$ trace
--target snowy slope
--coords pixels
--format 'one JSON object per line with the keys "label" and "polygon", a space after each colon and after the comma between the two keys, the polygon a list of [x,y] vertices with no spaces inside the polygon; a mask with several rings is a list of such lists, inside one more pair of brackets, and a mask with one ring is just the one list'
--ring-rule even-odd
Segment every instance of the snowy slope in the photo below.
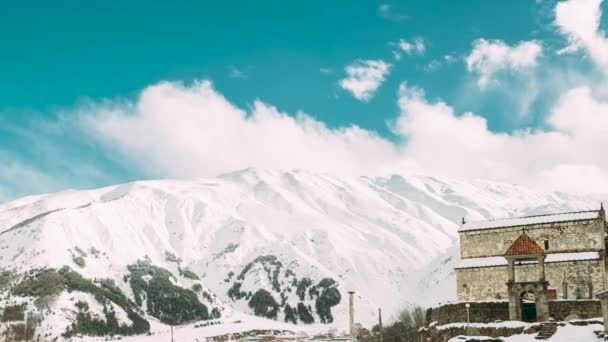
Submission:
{"label": "snowy slope", "polygon": [[[596,200],[559,193],[545,193],[514,185],[485,181],[466,182],[428,177],[399,176],[346,178],[300,171],[285,172],[248,169],[211,179],[143,181],[94,190],[70,191],[25,198],[0,206],[0,268],[22,272],[35,267],[61,267],[66,264],[88,278],[113,278],[125,293],[132,295],[128,284],[122,281],[127,266],[148,257],[151,262],[178,274],[177,264],[166,259],[169,252],[181,259],[180,267],[200,275],[200,282],[215,295],[223,308],[252,313],[245,298],[234,301],[226,294],[246,265],[261,256],[274,256],[283,264],[277,278],[286,303],[298,303],[297,295],[288,288],[293,279],[311,278],[315,284],[326,277],[336,281],[343,300],[331,310],[336,325],[346,326],[347,290],[356,290],[356,320],[368,325],[374,321],[378,306],[390,315],[409,303],[430,304],[454,299],[453,267],[458,260],[456,244],[458,224],[463,216],[470,220],[599,208]],[[270,274],[261,266],[252,268],[241,281],[245,293],[265,288],[280,302],[280,292],[274,290]],[[84,267],[75,266],[74,257],[78,251],[96,251],[95,256],[87,253]],[[193,281],[180,277],[175,281],[189,288]],[[314,300],[307,297],[304,302],[314,310]],[[284,320],[281,312],[276,319]]]}

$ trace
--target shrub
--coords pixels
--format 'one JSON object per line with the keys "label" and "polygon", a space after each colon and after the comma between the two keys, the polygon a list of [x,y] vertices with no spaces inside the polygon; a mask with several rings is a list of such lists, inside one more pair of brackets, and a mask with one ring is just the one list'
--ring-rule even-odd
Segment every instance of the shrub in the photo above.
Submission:
{"label": "shrub", "polygon": [[[62,276],[66,287],[70,291],[79,291],[91,294],[103,304],[106,321],[93,318],[87,313],[88,309],[88,304],[77,304],[79,311],[75,322],[68,329],[64,335],[69,337],[79,333],[87,335],[99,336],[100,331],[111,334],[133,335],[149,332],[150,328],[150,323],[137,313],[134,305],[115,284],[112,280],[105,279],[99,280],[99,286],[67,267],[64,267],[57,272]],[[132,325],[128,326],[123,324],[119,327],[115,320],[114,311],[105,308],[107,299],[123,309],[127,313],[127,317],[132,321]],[[102,326],[102,328],[92,328],[92,326]]]}
{"label": "shrub", "polygon": [[294,324],[298,323],[297,322],[297,311],[296,311],[288,304],[287,303],[284,309],[284,318],[285,322],[290,322]]}
{"label": "shrub", "polygon": [[30,296],[34,297],[51,296],[59,294],[64,288],[63,277],[54,269],[34,269],[25,274],[24,279],[12,289],[12,293],[18,296]]}
{"label": "shrub", "polygon": [[340,303],[341,299],[341,295],[337,288],[333,287],[324,289],[320,295],[315,302],[316,311],[322,323],[333,323],[333,317],[331,312],[331,308],[336,305]]}
{"label": "shrub", "polygon": [[5,307],[2,317],[2,322],[17,321],[23,321],[25,317],[25,307],[22,305],[11,305],[13,306],[9,306]]}
{"label": "shrub", "polygon": [[236,279],[240,280],[244,280],[245,276],[256,264],[260,264],[266,272],[274,290],[280,293],[280,284],[278,280],[282,264],[275,255],[265,255],[258,257],[244,267]]}
{"label": "shrub", "polygon": [[178,268],[180,275],[188,279],[195,280],[199,280],[200,278],[195,273],[188,269],[184,269]]}
{"label": "shrub", "polygon": [[210,317],[212,319],[217,319],[221,317],[221,314],[218,308],[216,307],[214,307],[211,312]]}
{"label": "shrub", "polygon": [[[130,272],[129,279],[136,301],[140,306],[143,302],[142,295],[146,296],[146,305],[148,314],[159,319],[162,323],[175,325],[195,320],[207,320],[209,316],[207,307],[198,300],[198,296],[192,290],[179,287],[173,284],[172,280],[173,276],[170,272],[165,269],[153,265],[148,261],[138,261],[136,264],[127,266]],[[146,277],[147,281],[143,279]]]}
{"label": "shrub", "polygon": [[115,312],[108,306],[104,304],[103,310],[105,318],[105,320],[99,318],[93,317],[89,311],[89,307],[86,302],[78,301],[75,305],[78,310],[75,321],[69,326],[63,336],[69,338],[75,335],[80,334],[91,336],[101,336],[119,334],[129,334],[133,332],[130,326],[119,324],[115,316]]}
{"label": "shrub", "polygon": [[28,312],[26,316],[25,333],[25,339],[26,341],[33,340],[37,326],[39,326],[42,320],[41,316],[32,312]]}
{"label": "shrub", "polygon": [[[384,327],[384,336],[402,336],[402,339],[415,341],[419,341],[419,329],[425,325],[425,310],[419,306],[402,310],[399,314],[396,321],[393,323]],[[378,325],[375,325],[372,329],[373,334],[379,334],[380,330]]]}
{"label": "shrub", "polygon": [[169,262],[180,263],[182,262],[181,258],[177,257],[175,254],[168,251],[166,251],[165,254],[165,260]]}
{"label": "shrub", "polygon": [[241,291],[241,285],[243,285],[239,282],[235,282],[228,291],[228,296],[234,301],[239,300],[247,295],[247,293]]}
{"label": "shrub", "polygon": [[314,318],[311,313],[308,307],[305,306],[303,302],[299,302],[297,308],[297,312],[301,321],[306,324],[310,324],[314,323]]}
{"label": "shrub", "polygon": [[248,303],[249,307],[253,309],[255,315],[267,318],[276,319],[278,311],[278,305],[273,296],[267,291],[263,289],[259,289],[252,297]]}
{"label": "shrub", "polygon": [[81,268],[84,268],[86,264],[85,261],[84,257],[80,256],[73,256],[72,259],[75,264]]}
{"label": "shrub", "polygon": [[80,247],[76,246],[75,245],[74,249],[80,256],[85,257],[87,256],[86,252],[83,251]]}
{"label": "shrub", "polygon": [[196,283],[192,285],[192,290],[196,292],[201,292],[202,290],[202,285],[198,283]]}
{"label": "shrub", "polygon": [[404,327],[407,329],[411,329],[416,330],[421,327],[425,325],[426,316],[425,311],[422,307],[416,306],[409,309],[405,309],[400,312],[398,317],[399,321],[403,323]]}
{"label": "shrub", "polygon": [[26,328],[24,324],[23,323],[20,323],[16,324],[12,324],[9,329],[10,329],[10,339],[7,340],[14,341],[21,341],[25,339],[26,337]]}
{"label": "shrub", "polygon": [[15,277],[15,273],[13,271],[7,270],[2,270],[0,273],[0,290],[2,290],[6,288],[11,284]]}
{"label": "shrub", "polygon": [[296,293],[301,301],[305,300],[306,290],[307,288],[312,285],[312,283],[311,279],[304,277],[301,281],[297,282]]}
{"label": "shrub", "polygon": [[98,258],[101,252],[97,249],[94,247],[90,247],[89,251],[92,256],[93,254],[93,257]]}

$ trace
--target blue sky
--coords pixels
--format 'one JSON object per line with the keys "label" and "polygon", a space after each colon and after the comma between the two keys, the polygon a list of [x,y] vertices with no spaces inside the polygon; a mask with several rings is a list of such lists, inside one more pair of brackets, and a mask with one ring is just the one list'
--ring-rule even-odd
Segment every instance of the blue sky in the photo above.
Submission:
{"label": "blue sky", "polygon": [[[542,187],[570,191],[606,191],[605,166],[597,151],[583,156],[576,151],[602,143],[604,115],[606,56],[608,48],[603,31],[605,5],[598,0],[569,0],[558,19],[558,1],[477,1],[357,1],[315,1],[297,2],[259,1],[128,1],[44,1],[0,3],[0,161],[5,167],[0,173],[0,200],[67,188],[97,187],[139,179],[208,176],[248,166],[285,169],[298,168],[337,173],[362,174],[393,172],[437,174],[461,178],[486,178],[535,186],[539,179],[551,179]],[[576,110],[587,99],[598,117],[584,119]],[[562,178],[582,173],[589,181],[560,184]],[[578,127],[592,119],[598,121],[588,127]]]}

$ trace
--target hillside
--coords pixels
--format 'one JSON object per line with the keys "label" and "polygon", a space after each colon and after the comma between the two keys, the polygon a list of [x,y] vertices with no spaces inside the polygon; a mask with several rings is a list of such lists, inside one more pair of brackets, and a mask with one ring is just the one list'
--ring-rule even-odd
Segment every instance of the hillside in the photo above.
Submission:
{"label": "hillside", "polygon": [[210,179],[142,181],[93,190],[69,191],[20,199],[0,206],[0,285],[3,306],[26,303],[26,312],[35,313],[41,327],[36,333],[51,338],[72,329],[75,333],[92,334],[90,326],[99,325],[116,334],[139,334],[155,327],[221,319],[237,312],[298,324],[329,323],[342,328],[346,326],[347,290],[356,290],[356,320],[368,325],[375,320],[377,307],[382,307],[388,315],[411,303],[429,304],[455,299],[452,268],[457,259],[457,227],[463,216],[469,220],[595,208],[600,205],[597,200],[558,193],[545,193],[514,185],[485,181],[466,182],[428,177],[399,176],[346,178],[300,171],[286,172],[247,169]]}

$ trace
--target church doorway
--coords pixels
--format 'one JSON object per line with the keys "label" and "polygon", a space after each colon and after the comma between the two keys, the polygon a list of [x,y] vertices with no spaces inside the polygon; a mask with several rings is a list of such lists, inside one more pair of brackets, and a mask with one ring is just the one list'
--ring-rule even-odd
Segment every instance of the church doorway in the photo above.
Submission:
{"label": "church doorway", "polygon": [[530,292],[525,292],[521,295],[521,299],[522,321],[527,322],[536,322],[537,320],[536,304],[535,297],[534,293]]}

